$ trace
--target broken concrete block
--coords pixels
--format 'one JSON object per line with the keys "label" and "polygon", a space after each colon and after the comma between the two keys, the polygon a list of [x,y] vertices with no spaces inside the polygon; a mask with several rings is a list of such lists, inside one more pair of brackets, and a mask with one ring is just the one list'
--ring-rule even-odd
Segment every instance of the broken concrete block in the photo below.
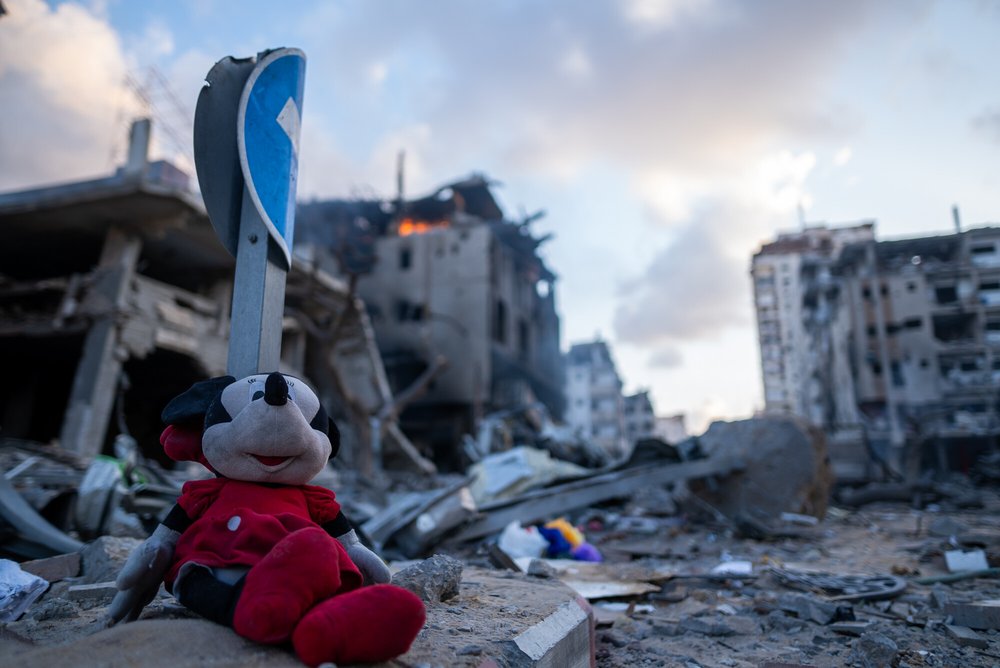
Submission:
{"label": "broken concrete block", "polygon": [[837,622],[828,625],[831,631],[844,635],[859,637],[872,627],[871,622],[849,621]]}
{"label": "broken concrete block", "polygon": [[431,603],[442,602],[457,595],[462,577],[462,562],[446,555],[437,554],[425,560],[404,569],[393,576],[392,583],[409,590],[426,602]]}
{"label": "broken concrete block", "polygon": [[42,578],[51,583],[70,577],[74,577],[79,574],[81,566],[81,555],[75,552],[56,556],[24,562],[20,564],[22,570]]}
{"label": "broken concrete block", "polygon": [[826,625],[836,621],[854,621],[853,609],[849,606],[822,601],[804,594],[784,594],[779,597],[777,603],[779,608],[785,611],[794,613],[798,618],[812,621],[818,624]]}
{"label": "broken concrete block", "polygon": [[945,629],[948,635],[954,639],[960,645],[982,649],[986,649],[989,645],[987,640],[968,627],[946,624]]}
{"label": "broken concrete block", "polygon": [[549,578],[557,577],[558,574],[556,570],[544,560],[540,559],[532,559],[528,565],[527,574],[532,577]]}
{"label": "broken concrete block", "polygon": [[74,601],[110,601],[118,591],[114,581],[97,583],[77,585],[70,586],[67,592],[67,599]]}
{"label": "broken concrete block", "polygon": [[128,557],[131,553],[142,541],[132,538],[119,538],[108,536],[103,536],[82,547],[80,553],[82,564],[82,582],[87,583],[95,583],[115,580]]}
{"label": "broken concrete block", "polygon": [[516,636],[507,648],[506,657],[513,666],[531,666],[535,668],[590,668],[593,649],[594,619],[589,604],[578,598],[574,601],[565,603],[541,621]]}
{"label": "broken concrete block", "polygon": [[717,619],[708,619],[701,617],[685,617],[680,620],[679,625],[682,630],[696,634],[714,637],[722,637],[736,635],[735,631],[722,621]]}
{"label": "broken concrete block", "polygon": [[741,421],[713,423],[705,433],[698,437],[698,442],[710,459],[727,456],[740,457],[747,464],[744,470],[731,476],[714,489],[692,484],[692,490],[701,498],[730,518],[745,513],[758,518],[778,518],[782,511],[824,517],[833,481],[824,435],[820,431],[795,418],[782,416],[766,416]]}
{"label": "broken concrete block", "polygon": [[892,668],[898,653],[898,646],[894,641],[883,634],[873,631],[869,631],[853,642],[853,659],[864,668]]}
{"label": "broken concrete block", "polygon": [[1000,629],[1000,599],[995,599],[969,603],[949,603],[944,606],[944,613],[952,617],[954,624],[961,626],[965,626],[975,629]]}
{"label": "broken concrete block", "polygon": [[948,588],[941,584],[935,584],[931,589],[929,597],[929,602],[932,607],[938,609],[943,609],[950,601],[950,593]]}

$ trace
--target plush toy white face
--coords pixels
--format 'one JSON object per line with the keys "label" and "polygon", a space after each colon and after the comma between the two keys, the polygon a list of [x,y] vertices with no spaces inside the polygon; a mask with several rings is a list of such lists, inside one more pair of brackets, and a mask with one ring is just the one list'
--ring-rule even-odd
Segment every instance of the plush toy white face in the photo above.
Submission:
{"label": "plush toy white face", "polygon": [[293,377],[274,373],[255,375],[235,381],[223,390],[219,398],[209,409],[202,444],[205,457],[215,470],[228,478],[247,481],[289,484],[306,484],[324,468],[331,454],[331,443],[327,433],[328,418],[314,392],[303,382]]}

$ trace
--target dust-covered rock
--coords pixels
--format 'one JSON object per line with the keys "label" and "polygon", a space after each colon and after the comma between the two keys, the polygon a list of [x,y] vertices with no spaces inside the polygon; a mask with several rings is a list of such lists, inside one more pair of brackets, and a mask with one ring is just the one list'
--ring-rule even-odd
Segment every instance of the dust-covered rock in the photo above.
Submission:
{"label": "dust-covered rock", "polygon": [[458,594],[462,576],[463,562],[445,555],[437,554],[428,559],[404,569],[393,576],[392,583],[409,590],[428,603],[441,602],[450,599]]}
{"label": "dust-covered rock", "polygon": [[81,583],[90,584],[115,580],[130,554],[142,541],[134,538],[103,536],[86,545],[80,552],[82,561],[81,574]]}
{"label": "dust-covered rock", "polygon": [[732,456],[742,458],[745,464],[744,470],[730,477],[715,489],[693,489],[700,497],[731,518],[743,513],[758,518],[775,518],[785,511],[823,517],[826,511],[833,479],[824,435],[821,431],[792,416],[765,416],[741,421],[713,423],[705,433],[698,438],[699,445],[709,457]]}

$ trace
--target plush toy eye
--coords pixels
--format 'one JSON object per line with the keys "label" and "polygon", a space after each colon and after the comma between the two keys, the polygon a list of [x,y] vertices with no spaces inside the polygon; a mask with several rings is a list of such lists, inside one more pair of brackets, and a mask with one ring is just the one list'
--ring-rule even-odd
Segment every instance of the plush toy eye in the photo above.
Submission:
{"label": "plush toy eye", "polygon": [[260,399],[264,396],[264,384],[259,379],[251,378],[248,381],[248,400],[251,402]]}

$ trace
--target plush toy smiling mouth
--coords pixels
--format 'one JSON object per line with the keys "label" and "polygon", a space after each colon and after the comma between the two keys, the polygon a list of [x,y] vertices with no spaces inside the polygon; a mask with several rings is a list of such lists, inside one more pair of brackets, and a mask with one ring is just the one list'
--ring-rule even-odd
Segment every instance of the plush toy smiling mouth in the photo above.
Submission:
{"label": "plush toy smiling mouth", "polygon": [[291,456],[269,456],[253,454],[251,452],[251,456],[263,465],[269,467],[273,467],[282,464],[291,459]]}

